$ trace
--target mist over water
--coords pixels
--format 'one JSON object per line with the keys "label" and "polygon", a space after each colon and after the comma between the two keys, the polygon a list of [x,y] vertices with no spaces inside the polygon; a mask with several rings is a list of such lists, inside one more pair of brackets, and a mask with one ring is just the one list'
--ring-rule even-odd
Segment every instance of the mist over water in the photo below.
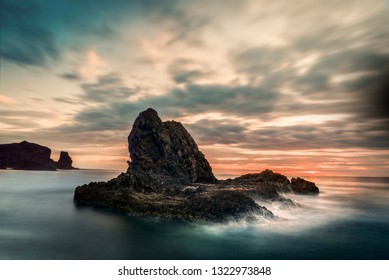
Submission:
{"label": "mist over water", "polygon": [[117,176],[120,172],[101,170],[83,170],[48,172],[41,171],[22,171],[0,170],[0,259],[389,259],[389,203],[389,178],[365,178],[335,177],[307,178],[317,183],[321,192],[319,196],[308,196],[286,195],[297,203],[300,207],[285,209],[280,205],[260,202],[280,218],[273,221],[259,219],[257,223],[233,222],[217,224],[193,223],[142,217],[132,217],[107,210],[99,210],[91,208],[76,208],[73,203],[73,195],[75,187],[93,181],[104,181]]}

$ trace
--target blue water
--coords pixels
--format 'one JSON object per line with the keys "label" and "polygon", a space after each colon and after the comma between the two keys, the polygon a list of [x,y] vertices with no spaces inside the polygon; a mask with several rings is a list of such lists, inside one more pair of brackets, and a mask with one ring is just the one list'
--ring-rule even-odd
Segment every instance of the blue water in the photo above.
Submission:
{"label": "blue water", "polygon": [[277,204],[265,205],[282,218],[276,221],[249,224],[242,222],[232,222],[224,224],[204,224],[170,221],[154,218],[130,217],[126,215],[106,210],[98,210],[90,208],[76,208],[73,203],[73,193],[76,186],[93,181],[106,180],[117,176],[119,172],[96,170],[81,170],[49,172],[41,171],[22,171],[0,170],[0,259],[389,259],[389,178],[352,178],[348,177],[314,178],[322,193],[318,197],[304,196],[291,196],[301,207],[294,209],[283,209]]}

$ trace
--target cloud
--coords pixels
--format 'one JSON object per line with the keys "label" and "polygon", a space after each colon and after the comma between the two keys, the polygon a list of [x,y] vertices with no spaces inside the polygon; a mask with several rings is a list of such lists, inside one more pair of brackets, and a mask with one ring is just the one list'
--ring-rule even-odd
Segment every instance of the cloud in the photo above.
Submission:
{"label": "cloud", "polygon": [[99,76],[97,83],[92,83],[82,84],[81,87],[85,93],[80,97],[86,101],[91,101],[101,103],[117,102],[120,101],[122,102],[137,92],[137,89],[125,86],[121,78],[117,74],[111,73],[110,74]]}
{"label": "cloud", "polygon": [[[351,93],[356,93],[359,103],[357,109],[360,111],[356,112],[362,117],[366,117],[370,119],[384,119],[389,120],[389,109],[387,105],[389,102],[389,54],[385,54],[365,52],[354,58],[353,63],[349,63],[349,73],[362,72],[367,74],[361,76],[357,76],[356,78],[347,80],[341,83],[341,88]],[[341,58],[338,59],[342,62]]]}
{"label": "cloud", "polygon": [[219,143],[217,144],[237,144],[241,143],[245,141],[247,136],[246,131],[247,128],[241,124],[231,122],[231,120],[225,121],[204,119],[192,124],[187,124],[186,126],[192,135],[196,140],[203,145]]}
{"label": "cloud", "polygon": [[[313,101],[329,102],[329,106],[324,107],[328,113],[336,111],[353,115],[356,122],[362,122],[368,119],[389,119],[389,111],[387,105],[389,101],[389,55],[384,53],[375,52],[370,49],[361,48],[350,50],[346,49],[337,52],[322,56],[304,75],[298,76],[291,80],[291,86],[306,98]],[[312,104],[311,109],[315,108],[315,104]],[[308,105],[305,110],[310,109]]]}
{"label": "cloud", "polygon": [[1,14],[2,18],[1,23],[1,49],[0,54],[2,58],[13,62],[20,65],[46,66],[50,59],[57,59],[60,55],[59,48],[52,32],[39,22],[39,18],[42,13],[39,6],[32,2],[21,3],[14,1],[4,0],[1,6]]}
{"label": "cloud", "polygon": [[74,72],[66,72],[59,75],[61,77],[68,80],[72,81],[76,81],[82,79],[80,75],[77,73],[73,71]]}
{"label": "cloud", "polygon": [[0,123],[2,127],[2,136],[3,138],[8,130],[15,134],[19,137],[20,131],[33,131],[42,128],[44,125],[41,120],[49,119],[53,119],[57,116],[51,112],[35,110],[28,110],[18,109],[14,106],[11,108],[1,108],[1,114]]}
{"label": "cloud", "polygon": [[190,84],[182,88],[174,88],[168,94],[139,101],[141,104],[149,104],[157,108],[162,108],[162,111],[172,116],[181,116],[185,114],[192,114],[208,112],[225,112],[231,115],[237,114],[246,116],[253,115],[260,117],[271,111],[278,98],[278,93],[259,87],[251,86],[219,85],[200,85]]}
{"label": "cloud", "polygon": [[[10,129],[14,131],[24,130],[29,129],[33,129],[40,128],[40,126],[39,122],[28,119],[24,117],[2,117],[0,124],[2,124],[3,128]],[[3,137],[2,138],[6,135],[5,134],[1,136]]]}
{"label": "cloud", "polygon": [[[84,94],[78,97],[84,102],[89,101],[97,102],[97,106],[89,106],[85,107],[74,116],[72,124],[63,125],[60,129],[69,132],[94,131],[100,131],[109,130],[114,131],[129,130],[131,123],[140,111],[153,107],[165,118],[180,118],[192,114],[202,114],[206,112],[220,112],[229,115],[234,114],[242,116],[253,115],[259,119],[269,112],[277,99],[276,93],[266,91],[259,87],[248,87],[213,85],[196,85],[188,84],[183,89],[175,88],[166,94],[161,96],[150,96],[132,101],[126,99],[136,93],[136,90],[124,86],[120,77],[114,74],[103,76],[100,77],[98,82],[94,84],[81,84]],[[222,130],[232,129],[237,133],[238,126],[230,127],[227,123]],[[56,99],[56,101],[69,103],[75,101],[67,99]],[[254,98],[257,102],[251,102]]]}
{"label": "cloud", "polygon": [[199,80],[204,77],[210,76],[210,71],[206,69],[207,66],[194,60],[188,59],[176,59],[169,65],[168,70],[171,75],[173,80],[178,84],[185,83],[193,83]]}
{"label": "cloud", "polygon": [[249,48],[232,53],[231,56],[232,62],[237,72],[248,74],[249,76],[253,76],[268,75],[272,71],[278,68],[287,61],[288,49],[286,48],[274,47],[261,46]]}
{"label": "cloud", "polygon": [[15,102],[13,98],[7,96],[1,95],[0,96],[0,104],[4,106],[12,106],[14,103]]}
{"label": "cloud", "polygon": [[200,145],[225,144],[233,145],[231,147],[249,150],[258,150],[298,151],[317,149],[345,149],[350,148],[383,149],[388,149],[389,145],[389,139],[386,132],[382,130],[381,124],[367,122],[357,125],[350,125],[349,120],[339,121],[328,121],[319,126],[315,125],[293,125],[280,127],[276,126],[268,126],[253,130],[248,128],[242,121],[229,119],[224,121],[203,119],[195,123],[187,125],[188,129],[195,137],[198,141]]}
{"label": "cloud", "polygon": [[[7,82],[5,90],[16,102],[28,100],[38,93],[46,103],[39,106],[57,105],[67,116],[58,116],[59,126],[48,128],[54,121],[40,127],[36,123],[45,123],[46,115],[35,115],[25,111],[2,114],[9,130],[18,129],[14,137],[28,136],[27,132],[21,130],[32,118],[30,136],[43,140],[43,133],[49,138],[86,147],[86,141],[95,147],[117,145],[119,138],[125,140],[132,123],[140,111],[153,106],[164,120],[175,119],[184,123],[200,145],[204,145],[211,155],[225,156],[211,147],[223,147],[222,152],[231,157],[262,158],[265,153],[277,149],[276,158],[266,162],[281,164],[287,161],[288,153],[334,150],[341,152],[350,149],[374,151],[388,149],[389,129],[388,91],[389,69],[388,44],[388,10],[381,1],[344,0],[314,1],[298,0],[291,5],[288,1],[200,1],[150,0],[116,1],[114,6],[110,0],[79,0],[76,5],[66,1],[32,0],[22,4],[7,0],[2,2],[1,46],[1,59],[23,66],[44,66],[47,71],[43,76],[40,69],[8,67],[10,81],[20,73],[34,91],[28,93],[17,83]],[[309,156],[293,158],[303,162],[310,161]],[[58,81],[61,86],[58,91],[52,85]]]}
{"label": "cloud", "polygon": [[163,25],[172,35],[166,43],[167,47],[178,43],[182,43],[193,46],[203,46],[204,43],[201,37],[201,32],[203,28],[207,26],[212,17],[212,16],[202,9],[202,13],[198,13],[198,8],[201,4],[200,2],[193,6],[191,2],[181,1],[152,1],[142,5],[143,10],[152,23]]}
{"label": "cloud", "polygon": [[101,76],[105,74],[107,70],[107,63],[97,51],[93,49],[88,49],[85,53],[81,58],[81,60],[77,63],[79,64],[76,70],[71,71],[75,73],[82,78],[92,80]]}
{"label": "cloud", "polygon": [[131,120],[135,118],[139,113],[141,109],[136,106],[129,103],[112,103],[107,106],[103,106],[95,108],[89,108],[84,110],[80,112],[74,117],[74,121],[72,125],[66,125],[61,128],[69,132],[74,132],[95,131],[96,133],[102,131],[129,131],[129,127],[131,126]]}
{"label": "cloud", "polygon": [[53,98],[54,101],[68,104],[75,105],[82,103],[82,102],[83,101],[78,98],[70,98],[62,97],[64,98],[57,97],[59,98]]}

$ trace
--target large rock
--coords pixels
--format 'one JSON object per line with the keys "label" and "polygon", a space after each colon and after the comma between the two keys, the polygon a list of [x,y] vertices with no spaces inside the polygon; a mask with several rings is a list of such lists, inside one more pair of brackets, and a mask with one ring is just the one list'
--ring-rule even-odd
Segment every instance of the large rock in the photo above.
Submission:
{"label": "large rock", "polygon": [[288,189],[290,183],[289,179],[285,176],[281,174],[273,172],[272,170],[267,169],[259,173],[252,173],[243,175],[234,179],[229,179],[224,182],[225,183],[229,184],[233,183],[233,184],[256,185],[266,183],[274,185],[280,188],[280,190],[284,188],[284,189]]}
{"label": "large rock", "polygon": [[301,194],[312,194],[314,195],[319,193],[319,189],[315,184],[315,183],[308,181],[299,177],[297,178],[292,178],[291,181],[291,188],[294,193]]}
{"label": "large rock", "polygon": [[228,179],[221,182],[223,185],[227,185],[242,186],[251,187],[251,190],[255,190],[259,193],[262,198],[269,199],[279,198],[280,193],[287,193],[292,192],[296,194],[319,194],[319,189],[314,183],[301,178],[292,178],[291,181],[285,176],[281,174],[273,172],[272,170],[267,169],[259,173],[246,174],[241,176],[234,179]]}
{"label": "large rock", "polygon": [[9,168],[14,169],[37,170],[56,170],[50,158],[51,150],[47,147],[25,141],[19,142],[21,143],[3,144],[0,145],[0,166],[2,169]]}
{"label": "large rock", "polygon": [[128,137],[129,150],[131,159],[128,172],[144,170],[173,176],[189,183],[193,182],[204,183],[214,183],[217,181],[208,162],[201,151],[199,151],[198,147],[194,140],[181,123],[173,121],[162,122],[156,111],[150,108],[145,111],[141,112],[135,121],[131,132]]}
{"label": "large rock", "polygon": [[25,141],[19,143],[5,144],[0,144],[0,168],[3,169],[34,170],[43,170],[54,171],[58,168],[59,169],[77,169],[72,166],[72,160],[67,152],[61,152],[60,158],[58,162],[51,159],[51,149],[47,147]]}
{"label": "large rock", "polygon": [[88,205],[119,210],[134,215],[143,215],[192,220],[221,221],[229,219],[248,218],[253,219],[257,216],[268,218],[274,218],[273,214],[264,207],[260,206],[251,198],[243,192],[216,186],[217,181],[208,162],[191,136],[180,123],[172,121],[162,122],[155,110],[149,109],[140,113],[134,123],[128,139],[131,160],[127,172],[107,182],[91,183],[76,188],[74,198],[76,205]]}
{"label": "large rock", "polygon": [[172,121],[162,122],[155,110],[149,109],[139,114],[128,137],[129,151],[131,159],[127,172],[107,182],[94,182],[75,188],[74,201],[77,206],[89,206],[100,207],[118,210],[134,215],[154,216],[183,219],[194,221],[200,220],[211,221],[225,221],[231,219],[244,219],[254,220],[258,218],[273,219],[275,215],[256,201],[280,202],[286,205],[296,206],[291,200],[283,197],[279,192],[291,191],[289,180],[283,175],[267,170],[257,174],[249,174],[233,179],[220,181],[216,179],[208,162],[198,148],[194,140],[180,123]]}
{"label": "large rock", "polygon": [[76,168],[72,166],[73,160],[72,162],[72,158],[69,156],[68,152],[62,151],[60,153],[60,157],[58,161],[59,162],[54,162],[55,167],[58,169],[76,169]]}

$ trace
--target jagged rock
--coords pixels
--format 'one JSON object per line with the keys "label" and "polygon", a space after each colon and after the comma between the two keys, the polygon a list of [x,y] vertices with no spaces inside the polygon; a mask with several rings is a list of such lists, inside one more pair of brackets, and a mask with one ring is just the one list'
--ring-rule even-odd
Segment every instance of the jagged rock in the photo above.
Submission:
{"label": "jagged rock", "polygon": [[292,178],[291,181],[291,188],[294,193],[301,194],[317,194],[319,193],[319,189],[315,184],[315,183],[305,180],[299,177],[296,179],[297,178]]}
{"label": "jagged rock", "polygon": [[14,169],[37,170],[55,170],[55,169],[50,158],[51,150],[47,147],[25,141],[19,142],[21,143],[3,144],[0,145],[0,165],[1,169],[9,168]]}
{"label": "jagged rock", "polygon": [[256,203],[254,199],[258,198],[262,200],[282,202],[286,205],[294,205],[291,200],[283,197],[280,192],[291,192],[290,181],[283,175],[267,170],[257,174],[249,174],[233,179],[217,181],[208,162],[198,148],[194,140],[180,123],[172,121],[162,122],[155,110],[149,109],[139,114],[128,137],[129,151],[131,159],[127,172],[107,182],[92,183],[77,187],[74,194],[74,201],[77,206],[91,206],[108,208],[126,212],[132,215],[142,215],[191,220],[220,221],[245,218],[254,219],[258,216],[268,219],[276,218],[272,212]]}
{"label": "jagged rock", "polygon": [[25,141],[19,143],[5,144],[0,144],[0,168],[3,169],[10,168],[8,169],[29,170],[41,170],[54,171],[58,168],[59,169],[77,169],[72,166],[72,160],[67,152],[61,152],[60,158],[58,162],[54,161],[50,158],[51,154],[51,149],[47,147]]}
{"label": "jagged rock", "polygon": [[297,194],[315,194],[319,193],[319,190],[313,182],[307,181],[301,178],[292,178],[291,182],[287,177],[279,173],[275,173],[271,170],[266,169],[260,173],[249,174],[243,175],[234,179],[228,179],[221,182],[224,185],[245,186],[247,187],[251,186],[253,191],[254,190],[257,192],[261,198],[268,199],[274,199],[279,197],[280,193],[286,193],[293,192]]}
{"label": "jagged rock", "polygon": [[58,169],[76,169],[76,168],[72,166],[73,161],[72,160],[68,153],[69,152],[61,151],[60,153],[60,157],[58,161],[59,162],[54,162],[55,167]]}
{"label": "jagged rock", "polygon": [[228,179],[220,182],[224,188],[231,188],[238,189],[250,195],[255,198],[265,201],[279,202],[288,207],[292,207],[297,205],[293,201],[289,199],[284,197],[281,193],[287,193],[291,191],[289,179],[285,176],[281,174],[272,172],[274,171],[267,169],[259,173],[246,174],[236,178],[232,179]]}
{"label": "jagged rock", "polygon": [[217,181],[207,160],[198,148],[196,143],[181,123],[173,121],[162,122],[156,111],[150,108],[145,111],[141,112],[135,121],[131,132],[128,137],[129,150],[131,159],[128,172],[135,172],[141,170],[169,175],[188,183],[194,182],[209,183],[214,183]]}
{"label": "jagged rock", "polygon": [[290,191],[290,182],[287,177],[279,173],[275,173],[271,170],[267,169],[259,173],[247,174],[241,176],[234,179],[228,179],[224,181],[224,184],[236,184],[253,185],[251,186],[260,185],[264,185],[269,184],[275,186],[277,189],[277,191]]}
{"label": "jagged rock", "polygon": [[236,181],[238,181],[250,184],[252,183],[265,182],[279,183],[284,184],[288,184],[290,183],[287,177],[281,174],[273,172],[272,170],[267,169],[259,173],[253,173],[243,175],[234,179]]}

